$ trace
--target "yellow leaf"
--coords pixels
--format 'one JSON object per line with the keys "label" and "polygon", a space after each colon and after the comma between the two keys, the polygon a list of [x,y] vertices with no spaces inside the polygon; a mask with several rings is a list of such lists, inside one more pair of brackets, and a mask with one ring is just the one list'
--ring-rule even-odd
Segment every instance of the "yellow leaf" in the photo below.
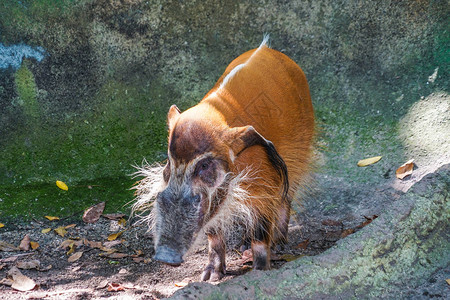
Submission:
{"label": "yellow leaf", "polygon": [[117,239],[124,231],[122,231],[109,235],[107,239],[109,240],[107,241],[112,241]]}
{"label": "yellow leaf", "polygon": [[37,242],[30,241],[30,245],[33,250],[35,250],[39,247],[39,243]]}
{"label": "yellow leaf", "polygon": [[118,222],[118,224],[125,227],[126,225],[126,220],[123,218],[121,218]]}
{"label": "yellow leaf", "polygon": [[62,226],[59,227],[53,230],[62,237],[66,236],[64,235],[67,234],[67,230]]}
{"label": "yellow leaf", "polygon": [[58,220],[59,220],[59,217],[51,216],[46,216],[44,217],[51,221]]}
{"label": "yellow leaf", "polygon": [[68,189],[68,187],[64,182],[60,181],[56,181],[56,183],[57,187],[58,187],[63,190],[67,191]]}
{"label": "yellow leaf", "polygon": [[450,285],[450,279],[446,279],[447,284]]}
{"label": "yellow leaf", "polygon": [[51,231],[53,229],[51,228],[45,228],[47,229],[43,229],[41,232],[45,234]]}
{"label": "yellow leaf", "polygon": [[396,170],[396,176],[398,179],[402,179],[409,175],[411,175],[413,171],[414,165],[413,159],[410,160],[401,166]]}
{"label": "yellow leaf", "polygon": [[71,225],[67,225],[63,228],[67,229],[72,228],[76,226],[76,224],[69,224]]}
{"label": "yellow leaf", "polygon": [[2,223],[0,223],[0,228],[4,227],[5,225]]}
{"label": "yellow leaf", "polygon": [[360,167],[364,167],[375,163],[379,161],[382,157],[383,156],[376,156],[374,157],[373,157],[365,159],[358,161],[357,165]]}

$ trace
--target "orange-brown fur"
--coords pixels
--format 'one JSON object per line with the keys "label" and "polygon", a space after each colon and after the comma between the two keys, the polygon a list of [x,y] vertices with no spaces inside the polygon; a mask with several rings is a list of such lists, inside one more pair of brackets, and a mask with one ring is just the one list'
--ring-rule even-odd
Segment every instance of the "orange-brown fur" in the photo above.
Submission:
{"label": "orange-brown fur", "polygon": [[[254,266],[257,270],[270,268],[270,248],[276,241],[285,241],[287,233],[291,200],[299,189],[305,186],[308,177],[314,131],[314,115],[306,77],[298,65],[285,55],[269,48],[263,43],[259,48],[248,51],[237,58],[230,64],[210,92],[195,106],[182,113],[173,105],[168,113],[169,136],[168,163],[162,173],[159,165],[154,172],[152,168],[141,168],[139,174],[150,177],[137,186],[137,202],[134,209],[147,208],[152,199],[157,198],[149,220],[163,231],[166,226],[172,230],[172,222],[182,222],[183,211],[175,213],[177,203],[199,202],[199,215],[192,211],[184,224],[189,234],[196,234],[194,217],[207,234],[209,242],[209,262],[202,275],[203,280],[215,280],[221,277],[225,271],[225,251],[224,234],[234,225],[240,223],[246,226],[254,257]],[[174,265],[181,263],[180,257],[189,245],[189,236],[182,243],[172,237],[170,232],[155,236],[155,248],[159,243],[159,237],[163,238],[160,260]],[[204,159],[210,159],[205,170],[206,177],[199,176],[197,172]],[[175,215],[169,223],[158,212],[163,209],[167,214]]]}

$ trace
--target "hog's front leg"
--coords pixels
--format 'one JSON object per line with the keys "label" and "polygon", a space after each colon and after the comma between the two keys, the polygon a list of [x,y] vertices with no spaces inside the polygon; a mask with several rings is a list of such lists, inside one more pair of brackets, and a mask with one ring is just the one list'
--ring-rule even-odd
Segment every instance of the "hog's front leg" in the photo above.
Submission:
{"label": "hog's front leg", "polygon": [[201,280],[204,281],[210,280],[211,281],[217,281],[221,279],[225,274],[226,270],[225,261],[225,253],[226,249],[224,240],[223,235],[219,234],[207,234],[208,238],[209,248],[209,254],[208,252],[209,260],[208,264],[205,268],[201,276]]}

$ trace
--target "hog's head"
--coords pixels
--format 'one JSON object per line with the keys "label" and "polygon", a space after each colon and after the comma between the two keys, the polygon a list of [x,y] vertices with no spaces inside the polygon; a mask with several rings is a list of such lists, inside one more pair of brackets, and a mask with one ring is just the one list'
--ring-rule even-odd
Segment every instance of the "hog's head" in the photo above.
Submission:
{"label": "hog's head", "polygon": [[250,126],[231,128],[219,118],[212,116],[197,115],[196,111],[188,110],[182,114],[174,104],[170,109],[168,115],[169,138],[168,155],[168,160],[163,169],[163,181],[155,195],[154,205],[152,214],[155,246],[156,253],[153,259],[175,266],[180,265],[183,261],[183,256],[190,247],[201,228],[216,215],[228,193],[230,180],[236,175],[235,161],[246,148],[256,145],[263,146],[270,161],[274,166],[281,177],[287,178],[286,166],[271,142],[262,137],[254,128]]}

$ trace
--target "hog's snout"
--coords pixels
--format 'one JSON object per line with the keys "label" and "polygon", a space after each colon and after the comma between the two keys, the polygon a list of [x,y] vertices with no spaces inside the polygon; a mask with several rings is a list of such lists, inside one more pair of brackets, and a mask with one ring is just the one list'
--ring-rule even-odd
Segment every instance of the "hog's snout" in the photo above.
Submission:
{"label": "hog's snout", "polygon": [[156,249],[156,253],[154,257],[155,260],[174,266],[179,266],[183,261],[181,253],[167,246],[162,245],[164,246],[158,246]]}

